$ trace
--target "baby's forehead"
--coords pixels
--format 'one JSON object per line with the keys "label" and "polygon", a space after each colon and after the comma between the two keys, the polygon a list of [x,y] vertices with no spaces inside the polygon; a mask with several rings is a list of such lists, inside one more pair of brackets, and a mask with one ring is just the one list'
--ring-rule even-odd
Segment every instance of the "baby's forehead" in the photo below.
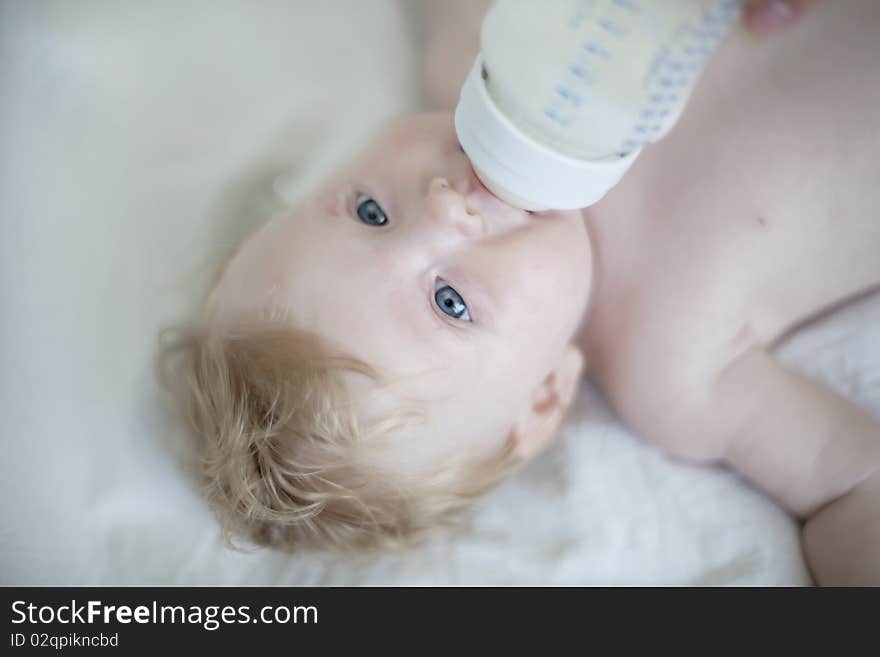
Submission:
{"label": "baby's forehead", "polygon": [[379,136],[402,139],[418,137],[428,131],[436,130],[440,127],[446,127],[449,123],[450,119],[449,115],[440,113],[418,113],[398,117],[388,122],[384,128],[380,131]]}
{"label": "baby's forehead", "polygon": [[453,130],[451,115],[439,113],[421,113],[395,118],[388,122],[376,135],[366,148],[365,153],[375,150],[394,149],[421,141],[432,140],[440,136],[445,136]]}
{"label": "baby's forehead", "polygon": [[[417,363],[407,363],[408,367],[396,362],[389,362],[386,354],[370,354],[358,349],[359,355],[354,357],[367,365],[372,374],[366,375],[354,371],[346,372],[343,376],[353,404],[366,419],[375,420],[397,414],[426,418],[436,410],[453,403],[462,389],[460,372],[458,368],[446,366],[434,359],[421,360]],[[353,354],[344,347],[330,347],[330,351],[344,357],[349,357]]]}
{"label": "baby's forehead", "polygon": [[382,466],[398,473],[416,474],[431,470],[438,462],[480,451],[480,443],[492,437],[492,432],[482,430],[485,419],[479,399],[458,386],[451,387],[428,374],[421,377],[383,383],[352,373],[344,379],[348,386],[353,413],[366,438],[380,441],[377,450],[371,452]]}

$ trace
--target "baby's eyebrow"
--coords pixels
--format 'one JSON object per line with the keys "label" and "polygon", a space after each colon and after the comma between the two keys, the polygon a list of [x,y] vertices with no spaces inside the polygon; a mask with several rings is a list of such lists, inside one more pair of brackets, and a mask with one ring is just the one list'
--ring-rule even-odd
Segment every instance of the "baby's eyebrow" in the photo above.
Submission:
{"label": "baby's eyebrow", "polygon": [[345,214],[345,200],[346,196],[343,190],[339,186],[335,186],[325,192],[319,197],[318,208],[331,217],[338,217]]}

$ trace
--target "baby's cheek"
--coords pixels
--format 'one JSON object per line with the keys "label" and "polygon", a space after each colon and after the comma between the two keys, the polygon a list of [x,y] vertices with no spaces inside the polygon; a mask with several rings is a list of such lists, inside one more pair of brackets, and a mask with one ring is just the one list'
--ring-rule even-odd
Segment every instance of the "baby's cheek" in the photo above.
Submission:
{"label": "baby's cheek", "polygon": [[468,384],[473,388],[469,394],[484,414],[496,417],[499,422],[509,423],[527,403],[535,386],[543,379],[551,368],[552,341],[541,334],[539,326],[521,326],[519,330],[497,336],[497,348],[479,376]]}
{"label": "baby's cheek", "polygon": [[584,310],[589,286],[589,273],[578,266],[565,266],[535,267],[522,286],[522,301],[518,305],[519,318],[517,323],[526,335],[522,338],[532,340],[539,344],[554,343],[561,339],[567,339]]}

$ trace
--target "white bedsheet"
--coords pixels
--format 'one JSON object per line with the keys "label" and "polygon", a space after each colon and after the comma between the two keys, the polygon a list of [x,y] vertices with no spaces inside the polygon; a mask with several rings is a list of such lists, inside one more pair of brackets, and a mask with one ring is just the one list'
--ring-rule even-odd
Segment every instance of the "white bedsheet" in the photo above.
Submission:
{"label": "white bedsheet", "polygon": [[[0,0],[0,333],[2,469],[0,541],[0,584],[794,584],[808,584],[796,526],[778,507],[725,471],[678,465],[644,444],[619,424],[588,384],[559,443],[518,477],[482,501],[467,528],[418,550],[349,560],[261,551],[246,553],[224,549],[215,522],[182,467],[182,437],[160,402],[151,367],[158,328],[185,317],[217,262],[264,213],[273,186],[293,199],[370,135],[383,120],[417,106],[418,5],[387,0],[300,2],[39,2]],[[829,380],[880,415],[880,301],[873,298],[802,335],[785,349],[789,361]]]}

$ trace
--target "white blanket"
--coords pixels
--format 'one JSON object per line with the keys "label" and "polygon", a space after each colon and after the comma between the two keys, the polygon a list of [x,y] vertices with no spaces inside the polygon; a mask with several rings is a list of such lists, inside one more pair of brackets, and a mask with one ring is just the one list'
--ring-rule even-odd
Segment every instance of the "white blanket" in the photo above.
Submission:
{"label": "white blanket", "polygon": [[[525,471],[482,501],[466,527],[419,550],[346,560],[317,555],[230,551],[221,545],[218,528],[183,467],[182,434],[161,403],[152,368],[158,329],[185,318],[223,255],[266,214],[273,188],[294,199],[391,117],[417,107],[419,5],[388,0],[300,2],[113,2],[0,0],[0,313],[2,475],[0,541],[0,584],[251,584],[346,585],[381,584],[809,584],[796,525],[777,506],[727,472],[675,464],[624,429],[588,384],[559,443]],[[850,309],[789,344],[786,358],[836,385],[880,415],[880,303],[875,298]]]}

